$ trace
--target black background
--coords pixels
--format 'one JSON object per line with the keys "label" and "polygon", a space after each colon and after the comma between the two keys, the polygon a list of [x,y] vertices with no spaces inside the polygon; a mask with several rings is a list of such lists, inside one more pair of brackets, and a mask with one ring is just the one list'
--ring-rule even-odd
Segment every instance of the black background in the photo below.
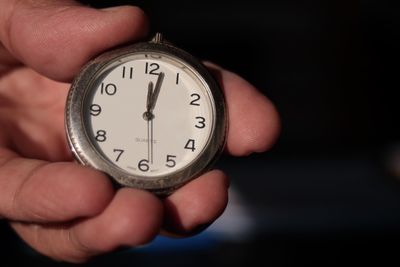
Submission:
{"label": "black background", "polygon": [[[257,220],[257,236],[242,243],[227,243],[208,253],[168,254],[156,258],[133,255],[106,256],[87,264],[91,266],[107,266],[113,261],[122,266],[184,265],[185,260],[194,266],[229,265],[233,266],[252,265],[259,261],[268,266],[299,266],[316,264],[324,266],[335,266],[347,263],[399,264],[398,249],[400,222],[400,199],[399,176],[393,173],[390,161],[394,152],[399,151],[398,100],[395,94],[399,87],[398,80],[399,15],[397,10],[384,1],[272,1],[231,1],[224,3],[217,1],[146,1],[84,1],[97,7],[115,4],[133,4],[142,7],[149,16],[152,33],[160,31],[177,45],[197,56],[214,62],[238,73],[255,85],[276,104],[282,119],[282,134],[276,146],[269,152],[244,158],[224,156],[219,165],[232,177],[232,183],[255,213]],[[10,232],[6,238],[9,263],[21,261],[53,266],[57,263],[21,255],[19,244]]]}

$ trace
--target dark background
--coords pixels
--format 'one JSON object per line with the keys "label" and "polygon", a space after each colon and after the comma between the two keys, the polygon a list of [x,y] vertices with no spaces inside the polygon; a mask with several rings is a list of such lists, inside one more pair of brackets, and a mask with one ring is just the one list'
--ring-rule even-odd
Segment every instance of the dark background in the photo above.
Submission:
{"label": "dark background", "polygon": [[[191,251],[171,251],[118,253],[104,256],[91,262],[87,266],[108,266],[113,262],[118,266],[184,265],[199,266],[229,265],[234,266],[252,265],[281,266],[335,266],[347,263],[358,264],[374,263],[382,266],[399,264],[398,247],[400,240],[400,174],[394,170],[400,166],[400,159],[395,166],[392,161],[400,152],[397,97],[398,83],[399,11],[384,1],[299,1],[279,0],[257,1],[253,0],[221,2],[215,1],[142,1],[84,1],[98,7],[114,3],[138,5],[144,9],[150,18],[152,32],[160,31],[178,46],[201,58],[208,59],[240,74],[256,86],[275,103],[281,115],[283,127],[281,137],[275,147],[269,152],[244,158],[223,157],[219,165],[231,176],[233,188],[239,192],[255,221],[254,234],[240,241],[218,240],[213,246]],[[19,262],[52,266],[57,264],[27,252],[11,232],[5,237],[6,265]]]}

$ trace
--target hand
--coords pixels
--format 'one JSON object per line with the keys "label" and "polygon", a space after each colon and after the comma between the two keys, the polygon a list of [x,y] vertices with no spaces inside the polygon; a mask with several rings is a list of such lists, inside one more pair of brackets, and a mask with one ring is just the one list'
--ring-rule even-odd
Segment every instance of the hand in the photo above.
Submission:
{"label": "hand", "polygon": [[[51,1],[10,0],[0,2],[0,212],[0,217],[6,218],[21,238],[38,251],[52,258],[73,262],[82,262],[95,255],[113,250],[122,246],[135,246],[146,243],[160,233],[179,235],[189,235],[214,221],[223,211],[227,203],[229,181],[221,171],[211,171],[187,184],[167,198],[162,200],[145,191],[127,188],[114,191],[109,179],[101,173],[72,162],[72,157],[66,144],[64,128],[64,105],[69,84],[72,78],[89,59],[109,48],[143,38],[147,33],[147,19],[140,9],[128,6],[102,10],[96,10],[82,6],[72,1]],[[233,155],[242,156],[267,150],[274,142],[279,132],[279,119],[273,104],[248,83],[236,75],[213,65],[208,64],[218,75],[226,96],[230,127],[227,143],[227,152]]]}
{"label": "hand", "polygon": [[153,111],[155,107],[158,97],[161,87],[164,78],[164,74],[162,71],[158,76],[155,88],[153,91],[153,82],[150,82],[148,86],[148,90],[146,106],[146,110],[143,116],[145,120],[152,120],[154,117]]}
{"label": "hand", "polygon": [[[155,88],[152,94],[151,100],[150,111],[152,113],[155,107],[158,97],[161,87],[164,77],[164,73],[162,72],[160,72],[158,76]],[[154,115],[153,113],[153,117],[154,119]]]}
{"label": "hand", "polygon": [[161,87],[164,78],[164,74],[162,71],[158,76],[155,89],[153,91],[153,84],[151,81],[148,86],[148,90],[146,108],[147,109],[143,115],[143,117],[147,122],[147,134],[148,156],[148,160],[152,165],[153,163],[153,122],[154,116],[153,111],[155,107]]}
{"label": "hand", "polygon": [[153,87],[153,82],[149,82],[148,87],[148,91],[146,105],[146,110],[143,115],[143,118],[148,121],[152,119],[152,105]]}
{"label": "hand", "polygon": [[151,162],[152,164],[153,160],[153,142],[152,138],[153,134],[153,119],[154,115],[152,113],[152,104],[153,88],[153,84],[151,81],[148,86],[148,90],[146,106],[146,110],[143,115],[144,120],[147,122],[147,155],[148,153],[147,159],[147,163]]}

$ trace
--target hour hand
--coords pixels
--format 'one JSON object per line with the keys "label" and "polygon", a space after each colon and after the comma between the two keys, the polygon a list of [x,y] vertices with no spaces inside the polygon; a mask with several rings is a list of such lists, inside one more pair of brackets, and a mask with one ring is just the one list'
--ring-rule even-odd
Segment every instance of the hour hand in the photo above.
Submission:
{"label": "hour hand", "polygon": [[147,112],[151,112],[152,108],[152,102],[153,88],[153,84],[151,81],[148,86],[147,103],[146,107],[147,111]]}
{"label": "hour hand", "polygon": [[152,112],[155,107],[158,97],[165,74],[162,72],[160,72],[158,76],[158,78],[154,89],[152,93],[151,100],[151,110]]}
{"label": "hour hand", "polygon": [[158,76],[155,87],[154,89],[153,82],[149,82],[146,106],[146,111],[143,116],[145,120],[151,120],[154,118],[153,111],[155,107],[158,97],[161,87],[165,75],[162,71]]}
{"label": "hour hand", "polygon": [[143,115],[144,119],[147,120],[151,120],[153,116],[152,113],[152,106],[153,88],[153,82],[150,82],[148,86],[148,91],[146,105],[146,111]]}

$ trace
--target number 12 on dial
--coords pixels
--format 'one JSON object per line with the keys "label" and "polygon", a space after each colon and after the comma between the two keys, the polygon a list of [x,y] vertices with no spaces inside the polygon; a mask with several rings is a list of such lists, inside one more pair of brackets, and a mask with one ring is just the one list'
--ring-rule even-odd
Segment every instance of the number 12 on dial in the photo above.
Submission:
{"label": "number 12 on dial", "polygon": [[218,84],[203,64],[188,53],[168,43],[164,43],[159,34],[153,40],[117,49],[100,56],[86,66],[74,81],[71,87],[66,106],[66,119],[68,139],[77,159],[84,164],[105,172],[119,184],[149,190],[161,195],[170,193],[174,189],[193,179],[209,168],[223,150],[227,126],[226,121],[225,103],[222,92]]}

